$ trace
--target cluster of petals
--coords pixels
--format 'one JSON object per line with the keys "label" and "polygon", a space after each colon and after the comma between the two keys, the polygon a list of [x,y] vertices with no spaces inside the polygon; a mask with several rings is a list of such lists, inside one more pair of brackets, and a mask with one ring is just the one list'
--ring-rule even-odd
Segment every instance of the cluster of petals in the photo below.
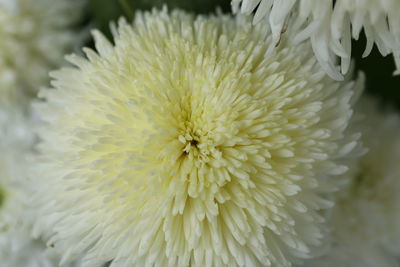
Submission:
{"label": "cluster of petals", "polygon": [[53,72],[53,88],[40,90],[40,95],[45,101],[36,105],[36,110],[43,122],[37,130],[41,140],[34,175],[39,190],[35,199],[39,214],[34,231],[38,236],[51,234],[48,243],[63,256],[62,265],[82,256],[85,266],[94,266],[111,260],[111,266],[175,267],[246,266],[288,266],[309,257],[321,246],[326,229],[323,210],[334,205],[328,198],[336,188],[336,177],[347,170],[343,159],[351,158],[359,135],[349,130],[355,91],[360,87],[360,83],[334,81],[327,76],[312,55],[312,48],[307,42],[296,46],[282,45],[264,57],[273,40],[265,29],[266,21],[253,27],[249,18],[241,15],[234,17],[224,15],[196,16],[177,10],[137,13],[132,25],[121,19],[117,27],[112,27],[114,45],[97,31],[93,32],[97,52],[85,48],[86,58],[73,55],[68,59],[76,66]]}
{"label": "cluster of petals", "polygon": [[[366,48],[363,56],[368,56],[375,43],[383,56],[393,54],[396,65],[395,74],[400,74],[400,1],[396,0],[273,0],[232,0],[233,11],[249,14],[255,11],[254,22],[258,22],[263,19],[268,21],[268,26],[271,30],[276,44],[278,44],[282,34],[286,31],[288,27],[296,32],[294,43],[309,39],[313,47],[314,52],[321,65],[331,77],[338,80],[343,79],[343,74],[348,72],[351,59],[351,38],[358,39],[362,30],[364,30],[367,40]],[[336,66],[337,56],[341,59],[339,70]]]}

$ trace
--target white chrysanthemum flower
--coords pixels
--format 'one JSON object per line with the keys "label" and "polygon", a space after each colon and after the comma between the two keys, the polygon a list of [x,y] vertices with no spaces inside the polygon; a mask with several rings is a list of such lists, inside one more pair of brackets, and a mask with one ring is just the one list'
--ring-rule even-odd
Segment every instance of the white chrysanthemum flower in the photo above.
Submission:
{"label": "white chrysanthemum flower", "polygon": [[363,28],[368,41],[364,56],[368,55],[372,49],[374,43],[377,45],[382,55],[394,54],[396,69],[395,74],[400,74],[400,1],[396,0],[338,0],[334,2],[329,0],[232,0],[233,11],[249,14],[255,10],[254,23],[267,17],[275,42],[279,42],[282,34],[289,24],[296,29],[297,35],[293,40],[297,42],[310,38],[316,57],[330,76],[336,79],[342,79],[342,76],[335,67],[335,54],[341,58],[341,73],[345,74],[349,70],[351,55],[351,38],[358,39],[360,33]]}
{"label": "white chrysanthemum flower", "polygon": [[77,15],[81,13],[79,9],[82,1],[78,0],[0,0],[0,94],[1,98],[20,93],[17,90],[24,90],[31,94],[36,92],[42,86],[46,86],[48,79],[48,72],[54,68],[59,67],[65,53],[70,52],[73,46],[79,43],[80,37],[69,27],[77,20]]}
{"label": "white chrysanthemum flower", "polygon": [[362,157],[354,162],[349,173],[352,177],[352,182],[340,193],[337,206],[333,210],[331,221],[332,233],[332,249],[323,256],[306,264],[305,266],[332,267],[340,266],[363,267],[394,267],[400,265],[397,257],[400,253],[400,197],[398,193],[400,189],[400,168],[398,161],[400,154],[400,118],[398,114],[381,112],[375,100],[364,96],[358,106],[358,111],[366,116],[361,125],[363,136],[362,140],[369,151]]}
{"label": "white chrysanthemum flower", "polygon": [[320,244],[324,234],[324,219],[320,211],[333,205],[326,197],[335,187],[335,175],[342,174],[347,168],[336,162],[349,155],[357,143],[358,134],[346,133],[348,122],[352,115],[351,99],[353,83],[340,84],[326,76],[317,63],[308,44],[285,47],[284,43],[267,57],[263,57],[272,41],[263,24],[253,27],[247,17],[213,16],[193,16],[180,11],[138,13],[132,26],[121,20],[118,29],[114,29],[115,47],[95,30],[94,35],[98,54],[89,49],[85,50],[88,59],[73,56],[68,59],[78,68],[66,68],[52,74],[54,89],[42,90],[39,94],[47,101],[36,106],[44,122],[38,131],[42,141],[38,148],[41,153],[35,171],[35,180],[40,188],[37,201],[41,211],[34,234],[46,233],[51,228],[54,232],[48,243],[64,254],[63,263],[85,253],[85,266],[112,260],[111,266],[175,267],[234,266],[290,266],[292,262],[309,257]]}

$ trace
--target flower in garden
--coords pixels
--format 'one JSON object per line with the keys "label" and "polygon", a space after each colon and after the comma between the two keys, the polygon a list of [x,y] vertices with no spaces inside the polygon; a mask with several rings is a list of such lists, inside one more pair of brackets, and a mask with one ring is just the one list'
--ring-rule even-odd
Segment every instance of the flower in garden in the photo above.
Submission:
{"label": "flower in garden", "polygon": [[334,5],[333,0],[288,0],[232,0],[233,11],[249,14],[255,10],[254,22],[257,22],[265,18],[268,22],[276,43],[289,24],[298,30],[295,42],[310,38],[317,59],[330,76],[336,79],[341,79],[341,75],[335,67],[335,55],[341,57],[341,73],[345,73],[349,70],[351,55],[351,38],[358,39],[361,31],[364,30],[367,38],[367,45],[364,56],[369,54],[375,43],[383,56],[393,53],[396,65],[396,74],[400,74],[400,0],[336,0]]}
{"label": "flower in garden", "polygon": [[352,176],[351,182],[347,185],[345,189],[340,191],[337,204],[333,210],[330,222],[332,229],[332,248],[324,255],[304,265],[306,266],[331,267],[337,266],[366,267],[387,267],[398,266],[398,257],[400,249],[400,197],[398,193],[400,189],[400,168],[398,162],[400,155],[400,120],[399,115],[395,113],[383,112],[374,99],[367,97],[363,97],[356,108],[357,112],[364,114],[365,119],[358,123],[363,133],[362,143],[370,150],[365,155],[354,161],[348,174]]}
{"label": "flower in garden", "polygon": [[65,53],[70,52],[73,46],[78,43],[80,38],[77,33],[70,28],[76,20],[80,12],[78,11],[82,1],[74,0],[0,0],[0,96],[14,99],[19,97],[21,91],[25,93],[34,94],[42,86],[46,86],[48,79],[48,72],[55,67],[59,67]]}
{"label": "flower in garden", "polygon": [[171,12],[165,10],[137,14],[132,26],[121,19],[118,27],[113,27],[114,46],[97,31],[93,32],[97,52],[85,48],[87,59],[70,55],[69,61],[77,66],[53,72],[53,89],[44,89],[39,94],[45,101],[36,105],[36,109],[44,123],[37,130],[41,139],[34,178],[39,190],[36,201],[40,211],[34,231],[35,235],[51,235],[48,244],[63,255],[62,264],[82,255],[87,267],[112,260],[111,266],[201,267],[206,266],[286,266],[310,256],[321,244],[325,231],[323,210],[333,205],[327,198],[336,187],[336,177],[348,169],[338,161],[351,156],[359,135],[348,131],[348,123],[352,116],[352,96],[356,86],[353,82],[340,83],[327,77],[312,56],[312,49],[306,42],[296,46],[285,46],[286,40],[266,58],[265,53],[273,41],[265,29],[265,22],[253,27],[248,17],[223,15],[198,17],[177,10]]}

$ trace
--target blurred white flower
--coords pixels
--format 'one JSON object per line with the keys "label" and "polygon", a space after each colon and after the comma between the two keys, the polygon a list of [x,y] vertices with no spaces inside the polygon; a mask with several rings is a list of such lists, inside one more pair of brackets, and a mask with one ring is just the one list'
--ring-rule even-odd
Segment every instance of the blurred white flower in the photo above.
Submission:
{"label": "blurred white flower", "polygon": [[285,46],[285,40],[268,58],[263,57],[272,41],[265,31],[265,22],[253,27],[249,19],[242,16],[234,18],[225,15],[196,17],[180,11],[162,11],[137,14],[132,26],[121,20],[118,29],[113,28],[115,47],[98,32],[93,32],[98,53],[85,49],[88,59],[72,56],[68,59],[78,67],[63,69],[52,74],[54,89],[44,89],[39,94],[47,101],[36,106],[44,124],[37,130],[42,140],[34,177],[39,189],[37,204],[41,211],[35,230],[36,235],[55,231],[49,242],[63,255],[63,264],[83,254],[86,266],[112,260],[111,266],[176,267],[233,266],[290,266],[291,262],[310,257],[311,252],[319,247],[324,234],[324,218],[319,210],[333,206],[325,197],[336,188],[334,176],[342,174],[348,168],[336,162],[350,156],[359,136],[346,131],[352,113],[353,82],[339,83],[326,76],[312,55],[311,47],[306,43],[295,46]]}
{"label": "blurred white flower", "polygon": [[[364,56],[368,56],[375,42],[382,55],[394,54],[396,69],[395,74],[400,74],[400,1],[396,0],[337,0],[334,5],[333,0],[232,0],[233,11],[249,14],[255,10],[254,23],[263,19],[268,20],[276,44],[288,26],[295,28],[297,35],[294,39],[295,43],[306,39],[310,39],[316,56],[321,65],[330,76],[336,79],[342,79],[342,74],[348,73],[351,57],[351,38],[358,39],[360,33],[363,28],[368,41]],[[341,73],[336,68],[335,56],[339,56],[341,60]]]}
{"label": "blurred white flower", "polygon": [[399,265],[398,258],[400,251],[400,193],[400,166],[398,162],[400,155],[400,119],[399,114],[383,112],[374,99],[364,96],[357,107],[359,113],[364,114],[365,118],[360,124],[363,134],[362,140],[369,151],[363,157],[354,161],[349,173],[352,177],[351,183],[339,194],[338,203],[333,210],[330,222],[332,230],[332,248],[323,256],[304,265],[306,266],[331,267],[341,266],[362,267],[395,267]]}
{"label": "blurred white flower", "polygon": [[32,221],[31,210],[28,208],[30,200],[31,193],[28,189],[26,176],[27,174],[27,156],[33,143],[33,137],[30,132],[29,121],[19,112],[15,109],[6,109],[2,106],[0,110],[0,257],[2,266],[35,266],[39,267],[54,266],[51,262],[44,254],[45,244],[40,241],[35,241],[30,237]]}
{"label": "blurred white flower", "polygon": [[48,72],[52,69],[60,66],[63,59],[64,53],[72,51],[73,46],[79,43],[80,38],[76,32],[72,31],[71,27],[76,21],[81,11],[82,1],[78,0],[0,0],[0,96],[2,99],[6,97],[17,98],[14,94],[21,95],[21,89],[25,93],[33,94],[37,92],[41,86],[48,86]]}

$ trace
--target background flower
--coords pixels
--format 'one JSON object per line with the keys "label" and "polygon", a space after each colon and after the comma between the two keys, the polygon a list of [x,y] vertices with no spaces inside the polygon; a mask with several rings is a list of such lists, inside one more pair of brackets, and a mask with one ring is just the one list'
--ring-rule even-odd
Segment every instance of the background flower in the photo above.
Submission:
{"label": "background flower", "polygon": [[[21,266],[26,267],[52,267],[57,266],[61,259],[59,255],[53,251],[48,251],[46,243],[40,238],[32,238],[32,227],[34,223],[36,207],[32,204],[31,198],[34,192],[35,185],[35,181],[30,181],[28,178],[35,139],[32,130],[34,119],[28,116],[16,106],[1,105],[0,108],[0,257],[2,266],[13,267]],[[66,267],[84,267],[79,260],[66,265]]]}
{"label": "background flower", "polygon": [[33,222],[32,210],[29,206],[31,193],[27,181],[27,157],[34,141],[33,136],[29,131],[30,123],[18,109],[6,109],[3,105],[0,110],[0,217],[0,252],[1,264],[4,266],[35,266],[39,267],[54,266],[54,263],[45,256],[44,251],[45,246],[43,242],[33,240],[30,235],[32,233],[30,228]]}
{"label": "background flower", "polygon": [[48,78],[48,72],[52,69],[60,66],[65,53],[72,51],[74,46],[80,44],[82,39],[77,32],[72,30],[72,26],[77,20],[82,11],[83,1],[77,0],[0,0],[0,90],[2,98],[5,95],[14,97],[20,97],[21,93],[35,94],[41,86],[47,86]]}
{"label": "background flower", "polygon": [[266,32],[264,23],[253,28],[247,18],[221,15],[207,17],[190,15],[180,11],[169,12],[165,10],[137,14],[132,26],[121,20],[118,29],[113,28],[115,47],[98,32],[93,33],[98,54],[86,48],[87,59],[72,56],[68,59],[79,68],[67,68],[53,73],[55,89],[43,90],[39,93],[47,102],[36,105],[44,123],[38,131],[43,142],[38,146],[41,154],[35,167],[35,179],[38,183],[37,205],[42,209],[34,232],[41,234],[51,229],[55,232],[49,240],[56,250],[64,253],[63,263],[83,254],[86,266],[112,260],[111,266],[135,265],[140,266],[215,266],[290,266],[292,261],[310,257],[312,251],[320,246],[324,231],[322,210],[333,205],[325,196],[336,188],[333,176],[341,174],[348,169],[337,161],[351,156],[352,149],[357,146],[358,135],[346,131],[352,113],[351,102],[354,82],[338,83],[326,76],[314,59],[309,45],[285,46],[285,42],[268,57],[263,56],[272,41]]}
{"label": "background flower", "polygon": [[398,114],[391,112],[383,112],[375,99],[364,96],[357,106],[357,112],[365,118],[357,124],[362,129],[364,145],[370,150],[363,157],[354,160],[348,173],[351,177],[351,181],[344,190],[340,191],[337,205],[333,210],[330,222],[333,233],[332,249],[323,256],[306,264],[305,266],[352,266],[356,267],[373,266],[391,267],[398,266],[398,256],[400,252],[400,198],[398,193],[400,186],[400,168],[398,164],[400,149],[400,119]]}

